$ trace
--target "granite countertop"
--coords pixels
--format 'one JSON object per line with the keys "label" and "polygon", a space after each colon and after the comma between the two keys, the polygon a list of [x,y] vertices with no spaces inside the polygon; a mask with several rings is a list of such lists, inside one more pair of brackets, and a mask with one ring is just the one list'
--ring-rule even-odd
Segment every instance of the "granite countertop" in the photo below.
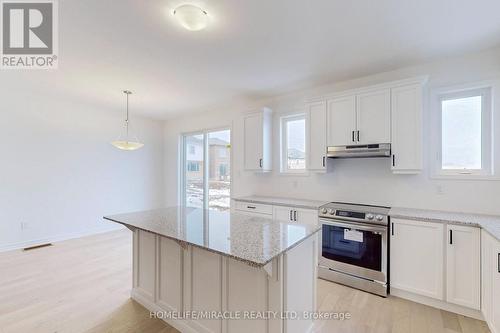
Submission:
{"label": "granite countertop", "polygon": [[240,201],[256,203],[276,205],[281,206],[289,206],[299,208],[312,209],[316,209],[329,202],[323,201],[319,201],[303,199],[287,198],[276,197],[258,196],[246,196],[244,197],[236,197],[231,199],[236,201]]}
{"label": "granite countertop", "polygon": [[388,214],[395,218],[401,218],[424,221],[447,223],[460,224],[481,227],[493,236],[500,241],[500,216],[452,212],[429,210],[393,207]]}
{"label": "granite countertop", "polygon": [[161,209],[122,214],[104,217],[104,219],[122,224],[130,228],[143,230],[178,241],[182,244],[188,244],[243,261],[250,265],[257,267],[264,266],[277,256],[290,249],[320,230],[320,226],[306,224],[277,221],[271,218],[247,216],[242,214],[176,206]]}

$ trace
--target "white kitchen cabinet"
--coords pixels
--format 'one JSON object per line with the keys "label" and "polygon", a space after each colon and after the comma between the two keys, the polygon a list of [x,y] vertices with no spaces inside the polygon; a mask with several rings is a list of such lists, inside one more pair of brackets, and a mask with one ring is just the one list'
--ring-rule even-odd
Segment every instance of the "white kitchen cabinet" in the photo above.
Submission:
{"label": "white kitchen cabinet", "polygon": [[258,112],[248,115],[244,117],[244,164],[245,170],[258,171],[272,171],[272,158],[271,154],[272,150],[272,112],[269,108],[264,108]]}
{"label": "white kitchen cabinet", "polygon": [[495,239],[494,238],[491,246],[492,254],[492,264],[493,268],[492,271],[493,275],[492,280],[492,301],[491,316],[490,325],[494,333],[500,333],[500,242]]}
{"label": "white kitchen cabinet", "polygon": [[392,111],[391,120],[392,142],[391,148],[392,152],[392,170],[394,173],[409,174],[418,174],[422,169],[422,84],[412,84],[391,89],[391,103]]}
{"label": "white kitchen cabinet", "polygon": [[457,225],[449,225],[447,227],[447,252],[446,257],[447,267],[446,271],[447,281],[446,285],[447,287],[446,297],[447,302],[452,303],[474,309],[480,310],[480,281],[481,277],[480,264],[480,253],[481,249],[480,238],[480,228]]}
{"label": "white kitchen cabinet", "polygon": [[390,257],[390,280],[391,288],[395,288],[420,295],[442,300],[443,298],[443,273],[444,225],[440,223],[425,222],[393,218],[391,222]]}
{"label": "white kitchen cabinet", "polygon": [[273,212],[273,207],[272,205],[257,203],[249,202],[235,201],[235,212],[246,215],[263,217],[272,218]]}
{"label": "white kitchen cabinet", "polygon": [[355,95],[351,95],[328,100],[327,103],[327,146],[334,146],[351,145],[355,144],[356,116],[356,99]]}
{"label": "white kitchen cabinet", "polygon": [[483,230],[481,232],[481,277],[482,275],[481,284],[481,309],[484,317],[487,322],[491,321],[492,315],[492,306],[493,298],[492,300],[493,286],[494,262],[494,258],[493,247],[494,245],[492,236],[488,234],[489,233]]}
{"label": "white kitchen cabinet", "polygon": [[379,90],[369,91],[351,95],[344,96],[328,100],[327,105],[327,117],[328,131],[327,140],[328,146],[338,146],[347,145],[366,144],[387,143],[391,143],[391,106],[390,89],[381,89]]}
{"label": "white kitchen cabinet", "polygon": [[355,136],[356,144],[366,144],[389,143],[391,142],[391,100],[390,89],[383,89],[357,94],[356,97],[356,131]]}
{"label": "white kitchen cabinet", "polygon": [[326,102],[321,101],[319,102],[311,103],[307,105],[309,128],[308,126],[309,139],[308,169],[314,171],[326,171],[326,145],[327,137],[326,139],[327,127]]}
{"label": "white kitchen cabinet", "polygon": [[291,207],[283,206],[273,206],[273,218],[276,220],[292,222],[312,224],[316,225],[318,222],[318,214],[316,210]]}
{"label": "white kitchen cabinet", "polygon": [[482,297],[481,306],[484,317],[492,333],[500,333],[500,241],[492,237],[488,232],[483,230],[481,234],[482,260]]}

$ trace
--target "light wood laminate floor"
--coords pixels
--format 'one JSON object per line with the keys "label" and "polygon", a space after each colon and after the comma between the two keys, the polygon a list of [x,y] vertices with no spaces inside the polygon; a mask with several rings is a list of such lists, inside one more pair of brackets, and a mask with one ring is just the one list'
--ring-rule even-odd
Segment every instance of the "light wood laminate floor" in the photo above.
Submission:
{"label": "light wood laminate floor", "polygon": [[[15,251],[0,253],[0,333],[48,333],[111,332],[172,333],[177,331],[158,319],[150,319],[148,311],[129,298],[131,283],[131,233],[127,229],[57,243],[53,246],[25,252]],[[380,332],[451,333],[455,332],[470,333],[484,333],[489,332],[485,323],[394,297],[386,299],[319,279],[318,288],[318,303],[320,311],[349,311],[353,319],[341,321],[333,320],[315,322],[313,333],[329,333],[336,332],[349,333]]]}

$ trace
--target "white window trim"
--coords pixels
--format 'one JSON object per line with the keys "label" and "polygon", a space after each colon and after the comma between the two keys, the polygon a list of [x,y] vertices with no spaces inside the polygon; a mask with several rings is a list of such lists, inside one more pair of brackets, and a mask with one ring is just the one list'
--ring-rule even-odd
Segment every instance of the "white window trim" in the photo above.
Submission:
{"label": "white window trim", "polygon": [[[309,175],[308,167],[308,163],[307,134],[307,124],[308,122],[306,113],[295,114],[287,115],[280,117],[280,175],[286,175],[305,176]],[[287,154],[287,132],[285,124],[289,121],[297,120],[301,120],[303,119],[305,123],[305,130],[304,134],[305,138],[305,168],[297,170],[298,169],[288,169],[288,165],[286,160]]]}
{"label": "white window trim", "polygon": [[[431,146],[431,178],[438,179],[463,180],[500,180],[499,176],[495,174],[498,158],[496,151],[499,148],[494,146],[494,139],[495,127],[493,122],[495,110],[495,102],[494,98],[495,86],[498,85],[498,81],[486,81],[477,83],[437,89],[431,94],[431,121],[432,125]],[[482,112],[482,164],[483,168],[480,170],[442,170],[442,100],[446,99],[476,96],[483,95]]]}

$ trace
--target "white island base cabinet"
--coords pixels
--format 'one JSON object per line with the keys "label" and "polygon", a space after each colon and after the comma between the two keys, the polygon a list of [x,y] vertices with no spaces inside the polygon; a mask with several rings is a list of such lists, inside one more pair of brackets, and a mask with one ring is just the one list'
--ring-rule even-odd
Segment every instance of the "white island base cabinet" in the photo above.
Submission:
{"label": "white island base cabinet", "polygon": [[[311,328],[312,319],[286,320],[281,318],[282,314],[312,312],[316,309],[315,299],[317,252],[317,237],[313,235],[296,246],[275,258],[267,265],[262,268],[251,266],[244,262],[194,246],[181,244],[174,240],[139,230],[134,230],[133,276],[132,298],[141,304],[181,332],[198,333],[253,333],[258,332],[281,333],[306,333]],[[214,319],[202,318],[208,314],[218,317]],[[177,318],[183,314],[192,318]],[[220,318],[231,316],[238,319]]]}

